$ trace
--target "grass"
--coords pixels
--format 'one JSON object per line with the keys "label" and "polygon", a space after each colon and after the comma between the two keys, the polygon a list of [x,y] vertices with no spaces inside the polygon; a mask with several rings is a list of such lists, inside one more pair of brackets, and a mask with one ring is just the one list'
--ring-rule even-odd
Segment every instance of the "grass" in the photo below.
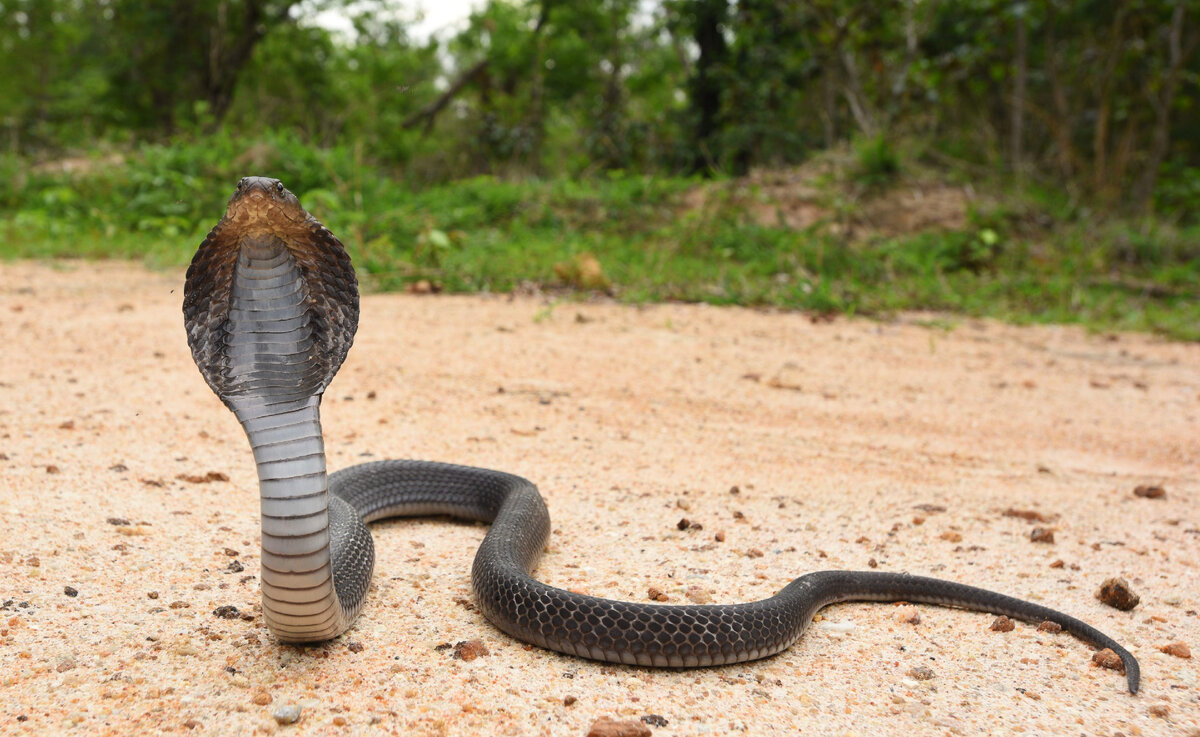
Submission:
{"label": "grass", "polygon": [[[1200,340],[1200,234],[1152,222],[1093,222],[1032,199],[971,214],[965,227],[848,242],[821,226],[799,230],[756,223],[733,187],[712,186],[703,208],[688,205],[687,194],[701,184],[689,179],[615,175],[589,180],[508,181],[484,177],[414,191],[357,160],[352,150],[311,151],[280,135],[251,145],[225,138],[171,147],[146,147],[123,165],[99,166],[84,176],[33,172],[26,163],[0,159],[0,258],[129,258],[160,268],[186,264],[208,228],[219,218],[232,185],[242,173],[274,172],[345,242],[365,282],[375,289],[396,290],[423,278],[454,292],[506,291],[526,281],[569,290],[578,270],[560,266],[590,255],[600,264],[616,298],[630,302],[678,300],[874,315],[916,309],[995,317],[1018,323],[1078,323],[1095,330],[1151,331],[1181,340]],[[1053,224],[1029,227],[1052,213]],[[259,160],[245,161],[249,149]]]}

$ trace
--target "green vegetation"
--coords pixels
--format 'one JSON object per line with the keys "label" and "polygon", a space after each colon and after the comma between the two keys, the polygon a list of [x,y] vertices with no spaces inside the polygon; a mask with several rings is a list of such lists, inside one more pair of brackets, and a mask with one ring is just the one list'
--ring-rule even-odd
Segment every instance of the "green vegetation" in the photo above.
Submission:
{"label": "green vegetation", "polygon": [[[403,4],[392,0],[16,0],[0,3],[0,67],[15,71],[0,78],[0,257],[129,257],[160,265],[184,264],[243,174],[278,176],[346,242],[371,289],[400,289],[421,280],[452,291],[507,290],[527,281],[552,289],[600,289],[626,301],[680,299],[869,314],[929,308],[1020,321],[1079,322],[1098,329],[1141,329],[1200,340],[1200,14],[1185,0],[913,0],[900,4],[841,0],[597,0],[489,0],[461,25],[427,39],[413,38]],[[338,34],[313,22],[318,11],[333,9],[353,21],[353,32]]]}
{"label": "green vegetation", "polygon": [[1200,228],[1180,229],[1153,220],[1092,222],[1091,214],[1050,196],[1018,202],[983,201],[970,209],[965,223],[893,235],[870,233],[848,240],[839,206],[852,213],[913,186],[897,163],[884,182],[861,183],[863,153],[852,158],[843,182],[831,175],[815,196],[828,214],[804,229],[780,224],[772,216],[771,188],[736,179],[712,180],[613,173],[584,180],[478,177],[411,190],[342,148],[312,149],[288,134],[250,141],[215,135],[189,144],[145,145],[120,164],[98,158],[86,164],[87,173],[26,172],[1,179],[0,208],[12,214],[0,225],[0,257],[133,257],[159,267],[184,265],[222,211],[247,151],[259,158],[258,166],[287,180],[308,208],[343,238],[369,289],[401,289],[422,279],[449,291],[506,291],[525,281],[569,292],[582,285],[573,261],[590,253],[599,262],[615,296],[626,301],[673,300],[786,307],[826,312],[880,314],[909,309],[934,309],[1027,322],[1078,322],[1100,329],[1152,330],[1181,339],[1200,340]]}

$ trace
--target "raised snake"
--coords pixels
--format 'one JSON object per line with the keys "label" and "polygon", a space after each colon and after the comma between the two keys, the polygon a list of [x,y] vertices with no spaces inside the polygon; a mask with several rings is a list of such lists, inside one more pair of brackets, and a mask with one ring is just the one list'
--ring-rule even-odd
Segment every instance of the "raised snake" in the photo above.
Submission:
{"label": "raised snake", "polygon": [[541,583],[530,576],[551,533],[547,508],[535,486],[524,478],[497,471],[424,461],[384,461],[361,464],[327,475],[319,408],[322,395],[346,356],[358,326],[359,301],[356,275],[344,247],[277,179],[249,176],[239,182],[224,215],[201,244],[187,272],[183,312],[192,356],[209,386],[241,422],[253,451],[259,480],[261,507],[261,590],[264,621],[278,640],[293,643],[325,641],[347,630],[363,606],[374,564],[373,539],[365,523],[391,516],[448,515],[492,524],[474,559],[471,578],[476,604],[490,622],[515,638],[564,653],[608,662],[667,667],[711,666],[754,660],[784,651],[801,637],[818,609],[845,601],[908,601],[998,614],[1033,623],[1051,621],[1086,643],[1115,652],[1122,662],[1131,694],[1139,688],[1139,661],[1116,641],[1083,621],[1041,605],[959,583],[901,573],[831,570],[802,574],[769,599],[733,605],[671,605],[622,602],[573,593]]}

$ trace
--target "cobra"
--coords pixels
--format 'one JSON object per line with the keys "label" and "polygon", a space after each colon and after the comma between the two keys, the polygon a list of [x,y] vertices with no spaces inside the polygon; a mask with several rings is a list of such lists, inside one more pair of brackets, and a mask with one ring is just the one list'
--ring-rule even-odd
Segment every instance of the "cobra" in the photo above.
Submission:
{"label": "cobra", "polygon": [[543,584],[530,576],[549,537],[550,521],[545,503],[532,482],[498,471],[423,461],[381,461],[328,473],[320,417],[320,399],[349,351],[360,318],[357,279],[345,248],[277,179],[249,177],[240,180],[224,215],[201,244],[187,272],[183,309],[188,341],[201,375],[243,426],[257,467],[261,505],[261,589],[263,617],[272,634],[285,643],[328,641],[346,631],[362,608],[374,566],[373,539],[365,524],[389,516],[446,515],[491,523],[470,570],[476,605],[492,624],[515,638],[567,654],[609,662],[668,667],[710,666],[754,660],[782,652],[798,640],[821,607],[843,601],[907,601],[999,614],[1030,622],[1052,621],[1087,644],[1115,651],[1124,665],[1129,692],[1138,692],[1139,663],[1125,648],[1093,626],[1053,609],[961,583],[901,573],[821,570],[798,577],[769,599],[732,605],[669,605],[622,602],[578,594]]}

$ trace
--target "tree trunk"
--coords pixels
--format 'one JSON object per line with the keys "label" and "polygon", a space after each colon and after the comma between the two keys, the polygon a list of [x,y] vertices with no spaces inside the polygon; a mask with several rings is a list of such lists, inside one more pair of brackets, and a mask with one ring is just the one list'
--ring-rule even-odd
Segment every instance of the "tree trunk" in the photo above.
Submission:
{"label": "tree trunk", "polygon": [[279,2],[268,12],[268,0],[246,0],[242,5],[242,14],[236,29],[230,29],[229,2],[221,2],[218,6],[215,26],[210,30],[210,38],[208,60],[204,82],[206,97],[214,122],[219,123],[229,110],[239,76],[252,57],[254,49],[271,27],[285,20],[294,1]]}
{"label": "tree trunk", "polygon": [[552,0],[542,0],[538,19],[532,34],[532,41],[535,47],[531,71],[530,106],[526,122],[529,139],[527,158],[528,163],[534,173],[541,173],[541,153],[544,136],[545,114],[544,91],[545,57],[545,41],[542,32],[549,19]]}
{"label": "tree trunk", "polygon": [[1016,44],[1014,64],[1014,77],[1013,100],[1011,108],[1010,135],[1010,168],[1018,182],[1022,182],[1024,174],[1023,156],[1024,110],[1026,102],[1027,64],[1027,19],[1023,4],[1018,1],[1016,19]]}
{"label": "tree trunk", "polygon": [[1143,213],[1149,208],[1157,183],[1158,172],[1170,148],[1170,113],[1183,67],[1200,40],[1193,36],[1184,46],[1183,33],[1186,22],[1184,0],[1177,0],[1168,30],[1168,67],[1164,75],[1161,94],[1147,90],[1147,97],[1155,112],[1155,124],[1150,153],[1141,179],[1134,192],[1134,210]]}
{"label": "tree trunk", "polygon": [[695,148],[691,167],[693,172],[708,175],[716,165],[722,101],[721,67],[727,62],[728,50],[721,26],[727,15],[728,7],[727,0],[695,0],[695,17],[694,38],[699,48],[699,53],[691,86],[691,105],[696,114],[696,125],[693,144]]}
{"label": "tree trunk", "polygon": [[1071,141],[1071,122],[1066,95],[1057,67],[1057,45],[1055,39],[1055,17],[1051,8],[1046,24],[1045,51],[1046,59],[1046,75],[1051,88],[1051,95],[1054,108],[1054,119],[1050,127],[1051,134],[1055,140],[1060,174],[1065,181],[1069,182],[1073,173],[1074,150]]}

